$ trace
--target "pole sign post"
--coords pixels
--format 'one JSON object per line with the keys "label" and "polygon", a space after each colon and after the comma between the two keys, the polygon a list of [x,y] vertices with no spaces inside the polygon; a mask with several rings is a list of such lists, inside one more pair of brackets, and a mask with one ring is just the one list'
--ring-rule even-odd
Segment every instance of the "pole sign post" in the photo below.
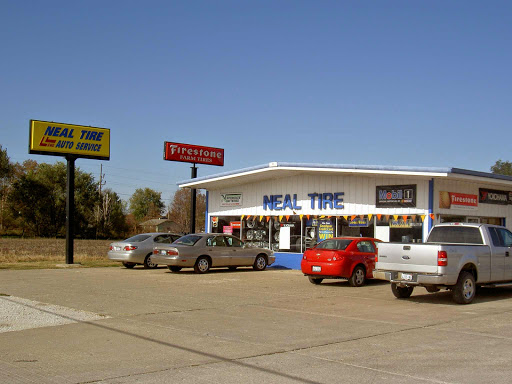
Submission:
{"label": "pole sign post", "polygon": [[[172,142],[164,142],[164,160],[192,163],[191,172],[191,178],[197,178],[197,171],[196,164],[203,164],[219,166],[224,166],[224,149]],[[191,220],[190,229],[190,233],[195,233],[196,201],[196,190],[194,187],[191,191],[191,209],[190,214]]]}
{"label": "pole sign post", "polygon": [[29,141],[29,153],[46,155],[61,156],[65,157],[67,161],[67,177],[66,190],[67,194],[66,207],[66,264],[73,264],[74,217],[74,194],[75,160],[79,158],[106,160],[110,160],[110,131],[109,129],[35,120],[30,120]]}

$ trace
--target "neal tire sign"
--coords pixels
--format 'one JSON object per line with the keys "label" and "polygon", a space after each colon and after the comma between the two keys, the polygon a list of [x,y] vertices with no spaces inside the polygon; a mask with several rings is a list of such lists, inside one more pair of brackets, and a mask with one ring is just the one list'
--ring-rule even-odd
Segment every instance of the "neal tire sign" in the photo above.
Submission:
{"label": "neal tire sign", "polygon": [[105,128],[99,128],[35,120],[30,120],[29,149],[29,153],[34,154],[55,155],[59,156],[72,155],[82,158],[87,158],[105,160],[109,160],[110,156],[110,130]]}

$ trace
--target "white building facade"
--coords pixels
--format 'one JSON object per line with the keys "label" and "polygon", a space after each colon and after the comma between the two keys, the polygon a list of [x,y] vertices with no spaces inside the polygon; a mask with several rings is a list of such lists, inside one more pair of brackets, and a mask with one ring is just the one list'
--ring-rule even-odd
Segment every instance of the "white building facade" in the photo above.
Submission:
{"label": "white building facade", "polygon": [[512,229],[512,177],[454,168],[428,168],[282,163],[274,162],[268,164],[186,181],[179,183],[180,188],[206,189],[207,196],[206,231],[216,233],[231,233],[254,245],[271,248],[277,252],[292,253],[301,253],[308,247],[326,238],[337,236],[366,236],[375,237],[383,241],[423,242],[433,224],[444,222],[478,222],[504,225]]}

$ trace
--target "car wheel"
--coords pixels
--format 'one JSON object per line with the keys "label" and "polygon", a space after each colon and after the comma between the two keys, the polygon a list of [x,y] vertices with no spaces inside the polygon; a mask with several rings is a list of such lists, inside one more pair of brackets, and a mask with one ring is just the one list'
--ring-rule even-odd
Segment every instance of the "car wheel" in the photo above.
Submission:
{"label": "car wheel", "polygon": [[135,263],[123,262],[122,263],[125,268],[131,269],[134,268],[136,264]]}
{"label": "car wheel", "polygon": [[200,274],[208,272],[211,266],[210,264],[210,260],[206,257],[199,257],[196,262],[194,267],[194,271],[197,273],[201,273]]}
{"label": "car wheel", "polygon": [[365,278],[366,274],[365,269],[361,266],[356,266],[356,268],[354,269],[352,274],[348,281],[349,281],[350,286],[354,287],[358,287],[363,286],[365,282]]}
{"label": "car wheel", "polygon": [[168,266],[168,269],[173,272],[177,272],[181,271],[182,267],[176,266]]}
{"label": "car wheel", "polygon": [[311,283],[315,285],[320,285],[323,280],[323,278],[316,278],[309,276],[308,278],[310,282]]}
{"label": "car wheel", "polygon": [[459,304],[468,304],[472,302],[475,296],[476,292],[476,286],[474,276],[470,272],[462,271],[459,276],[456,284],[452,292],[452,296],[454,301]]}
{"label": "car wheel", "polygon": [[265,269],[267,266],[267,258],[262,255],[258,255],[255,260],[253,267],[254,270],[261,271],[265,270]]}
{"label": "car wheel", "polygon": [[153,269],[157,268],[158,265],[152,262],[151,257],[152,254],[148,254],[150,255],[147,255],[144,261],[144,268],[149,269]]}
{"label": "car wheel", "polygon": [[391,286],[392,291],[395,297],[401,299],[409,298],[411,295],[413,291],[414,287],[412,286],[401,287],[396,284],[397,283],[392,283]]}

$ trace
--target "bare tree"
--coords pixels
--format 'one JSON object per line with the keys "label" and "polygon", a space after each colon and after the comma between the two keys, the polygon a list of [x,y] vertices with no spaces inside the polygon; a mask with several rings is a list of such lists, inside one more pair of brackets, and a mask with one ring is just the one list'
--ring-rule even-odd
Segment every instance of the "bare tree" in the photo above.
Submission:
{"label": "bare tree", "polygon": [[[175,193],[170,206],[168,208],[168,218],[177,224],[177,230],[186,234],[190,229],[190,218],[191,202],[190,189],[181,189]],[[206,196],[206,195],[197,190],[196,211],[196,228],[198,232],[203,232],[205,229]]]}

